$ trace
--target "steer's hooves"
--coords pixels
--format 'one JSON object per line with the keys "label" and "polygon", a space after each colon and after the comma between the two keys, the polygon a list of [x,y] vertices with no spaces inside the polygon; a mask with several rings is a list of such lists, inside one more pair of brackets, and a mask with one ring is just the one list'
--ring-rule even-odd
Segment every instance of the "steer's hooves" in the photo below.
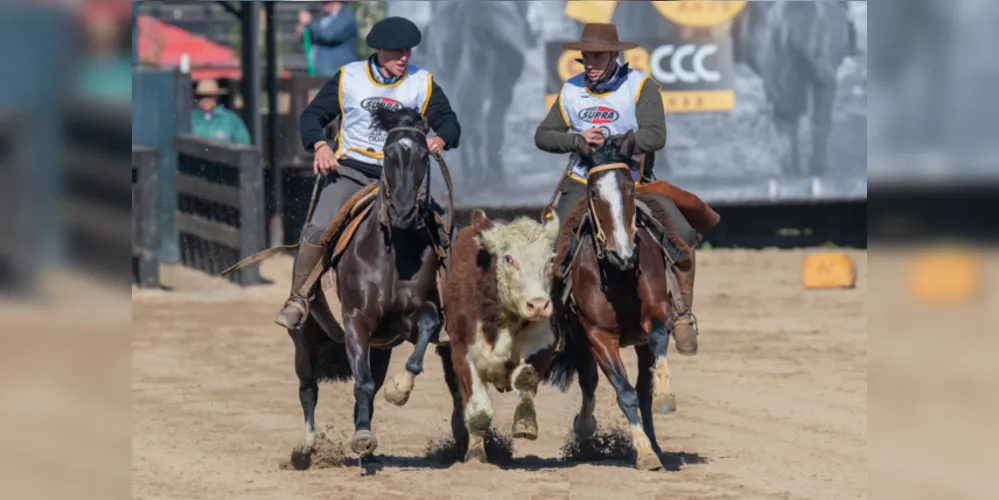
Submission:
{"label": "steer's hooves", "polygon": [[637,457],[636,464],[636,468],[640,470],[653,471],[659,470],[663,468],[663,465],[656,454],[652,453],[652,454],[641,455]]}
{"label": "steer's hooves", "polygon": [[476,447],[469,449],[465,456],[465,462],[470,462],[487,463],[487,459],[484,447]]}
{"label": "steer's hooves", "polygon": [[663,414],[670,414],[675,413],[677,408],[674,394],[660,394],[654,396],[653,405],[653,409],[656,413]]}
{"label": "steer's hooves", "polygon": [[411,392],[407,391],[402,391],[397,388],[394,380],[390,380],[385,386],[385,391],[384,393],[386,401],[397,406],[403,406],[408,402]]}
{"label": "steer's hooves", "polygon": [[350,445],[353,452],[361,456],[371,455],[377,447],[377,440],[371,432],[366,430],[362,430],[356,432],[350,442]]}
{"label": "steer's hooves", "polygon": [[537,440],[538,436],[538,431],[536,423],[522,420],[514,422],[512,433],[513,437],[518,439]]}
{"label": "steer's hooves", "polygon": [[469,431],[473,433],[482,434],[488,431],[491,425],[491,416],[482,412],[481,414],[471,415],[467,417],[467,426]]}

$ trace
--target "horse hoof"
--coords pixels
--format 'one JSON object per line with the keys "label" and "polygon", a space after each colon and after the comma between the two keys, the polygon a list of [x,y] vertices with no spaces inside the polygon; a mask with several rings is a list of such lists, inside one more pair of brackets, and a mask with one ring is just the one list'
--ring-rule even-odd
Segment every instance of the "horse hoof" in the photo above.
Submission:
{"label": "horse hoof", "polygon": [[671,414],[676,412],[676,403],[674,394],[659,394],[661,395],[654,395],[653,408],[656,413],[663,414]]}
{"label": "horse hoof", "polygon": [[313,447],[306,444],[303,444],[295,447],[291,452],[290,463],[295,470],[306,470],[310,468],[312,459]]}
{"label": "horse hoof", "polygon": [[638,470],[653,471],[659,470],[663,468],[663,465],[657,455],[653,453],[653,454],[642,455],[637,458],[636,463],[636,467]]}
{"label": "horse hoof", "polygon": [[580,439],[587,439],[595,435],[597,424],[595,417],[591,415],[584,420],[580,421],[580,415],[577,414],[574,419],[573,426],[575,436]]}
{"label": "horse hoof", "polygon": [[377,440],[371,432],[366,430],[362,430],[356,432],[350,442],[351,448],[353,452],[361,456],[371,455],[377,447]]}
{"label": "horse hoof", "polygon": [[470,448],[466,454],[464,459],[465,463],[470,462],[487,463],[487,459],[484,447],[476,447],[474,448]]}
{"label": "horse hoof", "polygon": [[391,382],[385,385],[385,398],[388,402],[397,406],[402,406],[407,403],[411,392],[399,390],[394,381],[389,381]]}

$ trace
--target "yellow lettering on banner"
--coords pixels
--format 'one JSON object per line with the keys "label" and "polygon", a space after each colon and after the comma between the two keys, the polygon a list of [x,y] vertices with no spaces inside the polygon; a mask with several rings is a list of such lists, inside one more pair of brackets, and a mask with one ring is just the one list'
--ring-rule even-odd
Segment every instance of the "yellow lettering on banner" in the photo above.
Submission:
{"label": "yellow lettering on banner", "polygon": [[583,1],[573,0],[567,2],[563,13],[568,17],[586,23],[610,23],[617,1]]}
{"label": "yellow lettering on banner", "polygon": [[557,69],[562,82],[565,82],[573,76],[583,71],[583,66],[575,60],[581,58],[581,52],[577,50],[572,50],[570,51],[563,51],[557,63]]}
{"label": "yellow lettering on banner", "polygon": [[[563,82],[580,73],[584,70],[583,66],[576,61],[582,57],[580,51],[576,50],[571,50],[567,51],[563,51],[559,57],[557,64],[557,69],[560,77]],[[649,53],[645,48],[637,47],[631,50],[623,52],[622,56],[625,62],[629,64],[630,68],[635,69],[650,75],[649,64]]]}
{"label": "yellow lettering on banner", "polygon": [[621,53],[625,62],[628,63],[630,68],[638,70],[648,75],[651,74],[649,67],[649,54],[647,50],[641,47],[638,47]]}
{"label": "yellow lettering on banner", "polygon": [[665,111],[672,113],[720,111],[728,111],[735,108],[735,94],[733,90],[707,90],[705,91],[661,91]]}
{"label": "yellow lettering on banner", "polygon": [[[709,90],[707,91],[661,91],[665,111],[670,113],[729,111],[735,108],[735,93],[731,90]],[[545,110],[550,110],[558,96],[557,92],[545,95]]]}
{"label": "yellow lettering on banner", "polygon": [[[702,1],[655,1],[651,3],[663,17],[679,25],[694,27],[713,27],[733,19],[745,7],[746,1]],[[618,1],[585,1],[573,0],[567,2],[563,13],[568,17],[586,23],[610,23]]]}

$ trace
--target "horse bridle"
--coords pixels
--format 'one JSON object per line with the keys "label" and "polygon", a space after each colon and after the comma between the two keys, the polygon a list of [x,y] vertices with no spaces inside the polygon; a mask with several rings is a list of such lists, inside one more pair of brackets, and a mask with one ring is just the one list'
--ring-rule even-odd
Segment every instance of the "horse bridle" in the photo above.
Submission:
{"label": "horse bridle", "polygon": [[[604,248],[606,241],[606,235],[595,212],[592,199],[587,192],[586,197],[591,220],[595,229],[594,234],[594,244],[598,259],[602,260],[605,256]],[[589,189],[591,176],[597,173],[612,170],[622,169],[630,172],[631,168],[626,163],[611,163],[597,166],[591,169],[587,173],[587,189]],[[632,234],[636,232],[635,217],[633,217],[631,223]]]}
{"label": "horse bridle", "polygon": [[[446,226],[444,229],[446,233],[450,234],[453,215],[453,192],[451,178],[449,170],[441,154],[430,152],[437,163],[448,192],[448,210],[446,216]],[[399,126],[391,129],[387,132],[387,135],[395,131],[412,131],[418,133],[426,141],[426,132],[420,128],[409,126]],[[390,195],[390,187],[385,176],[384,166],[382,170],[381,186],[386,197]],[[387,215],[388,205],[383,203],[380,216],[383,224],[387,224],[388,219]],[[430,198],[430,187],[428,182],[426,197]],[[419,214],[419,204],[417,204],[417,209]]]}

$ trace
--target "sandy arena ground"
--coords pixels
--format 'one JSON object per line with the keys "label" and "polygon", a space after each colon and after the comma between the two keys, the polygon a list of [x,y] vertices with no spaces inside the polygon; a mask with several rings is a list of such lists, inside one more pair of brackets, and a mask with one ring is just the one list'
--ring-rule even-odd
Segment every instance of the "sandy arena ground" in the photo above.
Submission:
{"label": "sandy arena ground", "polygon": [[[164,269],[164,279],[172,291],[133,290],[132,473],[133,498],[320,498],[324,499],[387,498],[545,498],[712,498],[848,499],[866,497],[867,393],[867,252],[849,252],[860,273],[855,290],[805,292],[800,285],[800,265],[806,251],[716,250],[699,254],[695,308],[701,329],[699,355],[685,358],[669,350],[678,413],[655,417],[667,471],[639,472],[619,456],[592,463],[574,463],[560,457],[581,399],[575,384],[566,394],[544,385],[538,395],[540,438],[534,442],[515,440],[512,462],[499,466],[442,465],[426,455],[430,442],[447,438],[451,406],[437,355],[431,351],[408,405],[396,408],[377,393],[373,430],[379,441],[377,464],[361,466],[348,455],[346,465],[298,471],[281,466],[304,436],[291,343],[286,333],[271,322],[289,287],[291,258],[281,257],[264,263],[263,274],[275,284],[245,290],[187,269]],[[320,385],[317,425],[335,443],[346,443],[352,433],[352,387],[342,383]],[[601,375],[596,414],[603,433],[626,425],[608,381]],[[514,396],[493,392],[496,429],[508,436],[513,414]],[[389,375],[401,369],[413,346],[406,344],[396,349]],[[636,375],[634,351],[625,352],[632,383]]]}

